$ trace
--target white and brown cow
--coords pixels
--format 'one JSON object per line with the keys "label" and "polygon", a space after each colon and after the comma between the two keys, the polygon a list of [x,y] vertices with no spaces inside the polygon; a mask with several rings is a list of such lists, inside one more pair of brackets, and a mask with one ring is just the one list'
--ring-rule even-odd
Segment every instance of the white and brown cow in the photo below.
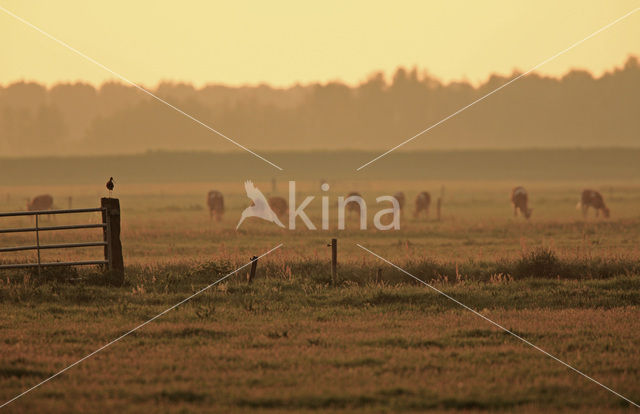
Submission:
{"label": "white and brown cow", "polygon": [[417,195],[415,202],[414,218],[418,218],[423,210],[428,218],[431,201],[431,197],[429,192],[423,191]]}
{"label": "white and brown cow", "polygon": [[511,202],[513,206],[514,210],[514,216],[518,216],[518,211],[527,219],[529,219],[533,210],[528,207],[528,194],[525,188],[521,186],[517,186],[512,189],[511,196]]}
{"label": "white and brown cow", "polygon": [[598,216],[600,211],[602,211],[604,218],[610,218],[610,212],[609,208],[605,205],[603,197],[600,192],[590,189],[584,189],[581,195],[581,199],[577,207],[582,209],[583,216],[586,217],[587,216],[588,208],[591,207],[595,209],[596,218]]}
{"label": "white and brown cow", "polygon": [[209,209],[210,215],[210,219],[213,219],[214,217],[217,222],[221,221],[225,210],[224,207],[224,198],[222,193],[216,190],[211,190],[207,195],[207,204]]}

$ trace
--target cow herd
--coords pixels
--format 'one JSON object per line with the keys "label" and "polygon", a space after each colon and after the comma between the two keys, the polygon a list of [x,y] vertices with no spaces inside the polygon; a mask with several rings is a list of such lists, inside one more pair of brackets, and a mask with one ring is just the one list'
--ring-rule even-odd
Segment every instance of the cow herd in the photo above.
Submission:
{"label": "cow herd", "polygon": [[[601,212],[604,218],[610,218],[610,212],[601,193],[591,189],[584,189],[581,195],[577,208],[582,211],[583,217],[587,216],[589,208],[593,208],[597,218]],[[528,191],[520,185],[512,189],[510,199],[515,216],[521,215],[527,219],[531,217],[533,211],[529,206]],[[221,221],[225,210],[224,195],[219,191],[213,190],[208,192],[206,200],[211,220]],[[413,217],[417,219],[423,216],[428,217],[431,204],[431,196],[429,192],[423,191],[416,196],[414,204]],[[53,197],[48,194],[41,194],[27,201],[26,211],[36,211],[49,210],[53,208]],[[281,217],[287,215],[289,210],[287,201],[284,197],[274,196],[268,198],[268,204],[277,216]],[[406,204],[406,198],[404,192],[396,192],[393,197],[397,200],[401,215],[403,214]],[[346,203],[346,212],[360,214],[360,209],[358,203]],[[347,197],[362,197],[358,192],[350,192]]]}
{"label": "cow herd", "polygon": [[[610,217],[610,210],[605,204],[604,199],[600,192],[590,189],[586,189],[582,192],[580,200],[577,205],[577,209],[582,210],[583,217],[587,218],[588,208],[594,208],[596,217],[598,217],[601,211],[605,219]],[[511,200],[514,210],[514,217],[519,213],[527,219],[529,219],[532,213],[532,209],[528,207],[528,193],[521,185],[513,188],[511,195]]]}
{"label": "cow herd", "polygon": [[[577,208],[582,210],[583,216],[586,217],[589,208],[593,208],[598,218],[600,211],[606,219],[610,217],[610,210],[605,204],[603,196],[598,191],[590,189],[585,189],[582,193]],[[514,210],[514,216],[521,215],[527,219],[531,217],[533,211],[529,206],[528,194],[525,188],[521,186],[516,186],[512,190],[510,199]],[[207,203],[210,213],[210,217],[220,221],[224,212],[224,202],[223,195],[218,191],[209,191],[207,198]],[[431,204],[431,197],[430,193],[426,191],[422,191],[416,196],[413,213],[413,217],[417,219],[423,216],[428,217]],[[272,210],[280,217],[285,216],[288,212],[288,205],[286,200],[282,197],[268,197],[268,203]],[[402,192],[397,192],[392,196],[397,200],[401,216],[405,210],[406,200],[406,195]],[[360,209],[358,203],[346,203],[346,209],[347,213],[351,213],[360,214]],[[350,197],[362,197],[358,192],[352,192],[347,195],[347,200]]]}
{"label": "cow herd", "polygon": [[[211,220],[221,221],[223,215],[225,211],[224,204],[224,198],[221,192],[212,189],[207,195],[206,200],[210,215]],[[413,218],[418,218],[422,215],[428,218],[431,201],[430,192],[424,191],[417,195],[415,202],[415,208],[413,214]],[[288,204],[285,198],[277,196],[267,198],[269,206],[279,218],[287,215],[289,211]],[[406,198],[404,192],[398,192],[393,196],[398,202],[400,214],[403,214],[405,208]],[[349,202],[345,206],[347,213],[359,215],[361,210],[358,203]],[[361,194],[357,192],[352,192],[347,195],[346,200],[350,198],[362,198]]]}
{"label": "cow herd", "polygon": [[[221,221],[225,211],[223,194],[217,190],[213,190],[208,192],[206,200],[210,215],[211,220]],[[285,216],[288,212],[288,205],[286,200],[283,197],[276,196],[272,197],[269,197],[267,201],[271,209],[280,217]],[[252,201],[251,205],[253,205]]]}

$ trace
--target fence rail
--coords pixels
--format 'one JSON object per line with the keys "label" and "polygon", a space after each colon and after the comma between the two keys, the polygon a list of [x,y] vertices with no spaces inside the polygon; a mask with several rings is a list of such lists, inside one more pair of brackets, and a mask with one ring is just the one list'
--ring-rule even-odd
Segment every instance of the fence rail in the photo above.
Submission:
{"label": "fence rail", "polygon": [[58,262],[43,262],[39,264],[37,263],[27,263],[5,264],[0,267],[0,269],[15,269],[41,267],[69,266],[90,265],[107,265],[109,261],[105,260],[92,260],[90,261],[80,261]]}
{"label": "fence rail", "polygon": [[[37,267],[40,273],[41,267],[59,266],[104,265],[118,276],[117,282],[122,283],[124,279],[124,269],[120,236],[120,214],[119,199],[101,198],[101,207],[95,208],[56,210],[46,210],[19,212],[12,212],[0,213],[0,217],[33,216],[35,220],[35,226],[15,228],[0,229],[0,234],[34,232],[36,245],[17,246],[0,248],[0,253],[33,250],[37,250],[37,263],[14,263],[0,264],[0,269],[16,269]],[[104,260],[67,261],[63,262],[41,262],[40,250],[57,249],[82,248],[86,247],[104,247]],[[102,229],[102,241],[53,244],[40,244],[40,232],[83,229],[97,229]],[[44,226],[39,226],[39,217],[43,215],[88,213],[101,211],[102,223],[96,224],[83,224]]]}
{"label": "fence rail", "polygon": [[64,214],[78,213],[95,212],[100,212],[106,209],[98,206],[98,208],[69,209],[49,210],[24,211],[14,212],[10,212],[0,213],[0,217],[26,216],[31,216],[35,215],[37,216],[41,215]]}
{"label": "fence rail", "polygon": [[85,225],[67,225],[57,226],[37,227],[39,228],[34,227],[18,228],[0,229],[0,234],[5,233],[27,232],[42,231],[49,231],[64,230],[79,229],[102,228],[106,228],[106,224],[89,224]]}
{"label": "fence rail", "polygon": [[52,244],[44,245],[23,246],[3,248],[0,248],[0,252],[9,252],[20,251],[33,250],[56,249],[86,247],[103,246],[107,246],[107,242],[85,242],[83,243]]}

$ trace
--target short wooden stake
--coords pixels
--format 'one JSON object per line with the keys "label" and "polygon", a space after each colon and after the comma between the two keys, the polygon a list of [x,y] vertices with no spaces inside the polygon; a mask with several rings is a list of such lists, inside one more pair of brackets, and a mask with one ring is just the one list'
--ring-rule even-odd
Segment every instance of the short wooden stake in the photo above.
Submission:
{"label": "short wooden stake", "polygon": [[331,276],[332,284],[335,285],[337,277],[337,240],[338,239],[334,238],[331,241],[332,257],[331,272]]}
{"label": "short wooden stake", "polygon": [[382,268],[378,268],[377,270],[376,279],[376,283],[380,283],[380,282],[382,279]]}
{"label": "short wooden stake", "polygon": [[258,261],[258,257],[254,255],[251,259],[252,263],[250,272],[248,276],[247,277],[247,281],[249,284],[252,283],[253,279],[254,279],[256,274]]}

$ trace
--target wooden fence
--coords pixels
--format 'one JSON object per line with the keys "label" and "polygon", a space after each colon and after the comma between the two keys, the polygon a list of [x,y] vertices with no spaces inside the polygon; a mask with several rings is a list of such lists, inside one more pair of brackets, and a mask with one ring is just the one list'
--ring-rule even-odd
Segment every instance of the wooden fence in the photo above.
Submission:
{"label": "wooden fence", "polygon": [[[0,269],[38,268],[39,273],[43,267],[58,266],[103,265],[114,275],[114,282],[121,284],[124,280],[124,268],[120,235],[120,208],[118,199],[108,198],[101,198],[101,207],[95,208],[32,211],[0,213],[0,219],[5,217],[28,216],[34,217],[34,227],[28,227],[0,229],[0,234],[31,232],[35,233],[35,245],[30,245],[0,248],[0,253],[33,250],[37,251],[37,261],[29,263],[10,263],[4,264],[0,261]],[[82,247],[104,247],[104,260],[96,260],[57,262],[41,262],[41,250],[52,249],[84,248]],[[40,244],[40,232],[84,229],[93,229],[102,228],[102,241],[58,244]],[[101,212],[102,222],[97,224],[83,224],[40,226],[40,217],[44,215],[57,215],[86,213]]]}

